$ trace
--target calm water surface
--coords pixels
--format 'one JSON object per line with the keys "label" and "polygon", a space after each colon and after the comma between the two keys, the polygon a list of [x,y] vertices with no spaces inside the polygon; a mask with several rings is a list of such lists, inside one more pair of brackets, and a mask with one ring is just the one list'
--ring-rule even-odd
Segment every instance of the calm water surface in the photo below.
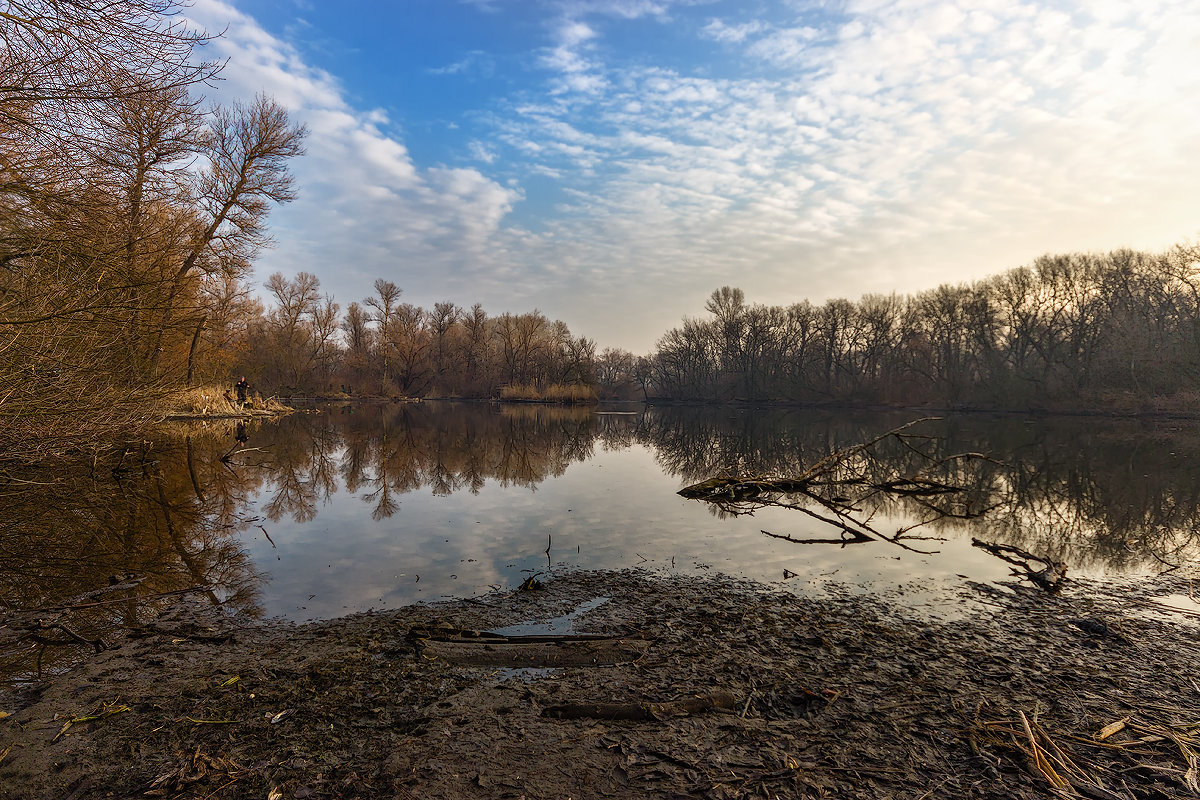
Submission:
{"label": "calm water surface", "polygon": [[[1009,578],[1008,566],[970,544],[974,535],[1066,561],[1072,574],[1153,573],[1194,555],[1200,503],[1200,429],[1194,423],[966,416],[922,423],[910,430],[920,438],[881,441],[866,469],[879,477],[911,475],[934,459],[971,451],[989,458],[957,459],[943,476],[969,491],[936,502],[942,512],[990,511],[975,519],[942,516],[920,502],[869,495],[858,502],[860,516],[883,534],[926,522],[898,542],[838,543],[839,530],[798,510],[766,507],[739,516],[676,494],[679,488],[724,472],[796,474],[832,451],[862,442],[912,419],[914,415],[826,413],[796,410],[655,408],[619,411],[432,403],[331,406],[247,426],[239,444],[233,423],[188,424],[129,455],[116,473],[21,477],[4,485],[0,499],[0,600],[10,608],[40,608],[106,585],[112,576],[142,575],[144,594],[206,585],[209,599],[249,613],[301,620],[489,592],[557,568],[638,568],[684,574],[727,573],[806,593],[831,588],[882,592],[934,609],[952,607],[967,581],[994,582]],[[763,531],[799,539],[834,540],[798,544],[766,536]]]}

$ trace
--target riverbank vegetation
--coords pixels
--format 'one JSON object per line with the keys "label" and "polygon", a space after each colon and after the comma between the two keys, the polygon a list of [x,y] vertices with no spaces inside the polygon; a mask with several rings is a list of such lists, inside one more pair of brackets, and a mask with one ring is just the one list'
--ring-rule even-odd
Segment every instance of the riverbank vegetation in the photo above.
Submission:
{"label": "riverbank vegetation", "polygon": [[96,441],[153,418],[162,399],[227,359],[251,303],[244,286],[255,256],[268,241],[265,223],[270,206],[294,197],[288,161],[302,152],[305,132],[280,105],[263,95],[246,104],[206,107],[199,93],[216,78],[221,65],[196,57],[208,38],[181,18],[182,5],[171,0],[14,0],[5,7],[0,77],[0,293],[0,453],[9,458],[31,458]]}
{"label": "riverbank vegetation", "polygon": [[1158,254],[1121,250],[1108,253],[1043,256],[1032,264],[973,283],[949,284],[911,295],[867,295],[856,303],[840,298],[818,305],[805,301],[787,306],[748,304],[740,289],[722,287],[705,304],[709,317],[688,320],[664,334],[641,374],[627,379],[649,381],[651,395],[680,400],[745,400],[1047,410],[1179,411],[1193,413],[1200,395],[1200,245],[1180,245]]}
{"label": "riverbank vegetation", "polygon": [[565,323],[549,319],[539,311],[490,315],[477,303],[467,310],[449,301],[435,303],[431,310],[402,301],[403,290],[390,280],[377,279],[372,297],[348,305],[343,315],[331,296],[321,296],[319,279],[304,272],[291,279],[276,273],[266,283],[273,307],[247,320],[243,368],[253,381],[280,393],[318,394],[346,389],[350,395],[492,398],[570,402],[594,400],[596,345],[590,338],[573,336]]}

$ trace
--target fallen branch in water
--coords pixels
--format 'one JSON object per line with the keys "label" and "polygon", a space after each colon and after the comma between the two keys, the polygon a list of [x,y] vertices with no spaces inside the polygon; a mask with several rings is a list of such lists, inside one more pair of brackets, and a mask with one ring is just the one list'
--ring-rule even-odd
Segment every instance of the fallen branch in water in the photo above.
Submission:
{"label": "fallen branch in water", "polygon": [[836,544],[843,545],[863,543],[875,540],[871,537],[856,531],[844,531],[843,536],[837,539],[826,539],[820,538],[800,539],[784,534],[776,534],[763,529],[759,531],[769,537],[783,540],[799,544]]}
{"label": "fallen branch in water", "polygon": [[[1018,568],[1013,570],[1013,573],[1027,579],[1048,592],[1054,592],[1060,589],[1063,582],[1067,580],[1066,574],[1067,568],[1065,564],[1043,557],[1034,555],[1015,546],[996,543],[989,543],[973,537],[972,545],[985,551]],[[1040,569],[1035,569],[1031,564],[1041,564]]]}
{"label": "fallen branch in water", "polygon": [[[940,418],[928,417],[912,421],[862,443],[834,451],[796,476],[746,475],[721,475],[686,487],[678,492],[682,497],[710,502],[721,514],[746,515],[767,506],[793,509],[842,531],[838,539],[800,539],[762,531],[768,535],[798,543],[843,545],[875,540],[886,541],[916,553],[929,554],[937,551],[919,549],[906,542],[936,538],[910,535],[913,530],[944,518],[973,519],[992,509],[973,507],[969,502],[957,500],[967,489],[942,476],[957,470],[959,463],[994,460],[979,452],[961,452],[939,458],[917,448],[909,440],[923,437],[904,432],[921,422],[934,421]],[[883,495],[915,504],[933,513],[924,521],[898,529],[892,536],[874,528],[863,504]],[[871,453],[872,448],[891,437],[918,456],[918,466],[899,474]]]}

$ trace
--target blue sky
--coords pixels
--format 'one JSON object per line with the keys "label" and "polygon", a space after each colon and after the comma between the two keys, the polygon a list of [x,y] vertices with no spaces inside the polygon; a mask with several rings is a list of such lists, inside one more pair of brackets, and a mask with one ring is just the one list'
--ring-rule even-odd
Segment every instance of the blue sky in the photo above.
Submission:
{"label": "blue sky", "polygon": [[188,15],[211,32],[226,31],[212,48],[229,62],[213,101],[270,93],[311,129],[307,155],[295,164],[301,198],[271,216],[277,246],[260,259],[259,273],[311,271],[342,305],[368,296],[378,276],[397,282],[413,304],[481,302],[491,313],[539,309],[599,343],[643,352],[685,315],[701,315],[705,296],[721,285],[741,286],[753,302],[782,303],[926,289],[1019,266],[1046,252],[1168,247],[1200,232],[1200,6],[1192,0],[809,0],[429,0],[326,2],[319,0],[196,0]]}

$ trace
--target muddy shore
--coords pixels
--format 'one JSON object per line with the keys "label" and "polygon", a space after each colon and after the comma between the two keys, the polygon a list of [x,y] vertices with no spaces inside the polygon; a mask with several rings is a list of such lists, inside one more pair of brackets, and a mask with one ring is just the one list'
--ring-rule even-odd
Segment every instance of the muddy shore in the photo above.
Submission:
{"label": "muddy shore", "polygon": [[[1153,609],[1150,597],[1190,591],[1190,581],[1176,574],[1134,583],[1073,582],[1055,596],[1020,586],[964,586],[960,615],[931,619],[890,599],[851,593],[805,599],[724,578],[685,579],[621,572],[558,574],[541,588],[299,625],[241,620],[187,601],[131,630],[68,673],[0,696],[0,795],[4,798],[533,798],[657,797],[1158,798],[1199,797],[1200,657],[1197,616]],[[576,642],[504,640],[465,642],[449,629],[559,634],[543,623],[572,614],[569,633],[613,636]]]}

